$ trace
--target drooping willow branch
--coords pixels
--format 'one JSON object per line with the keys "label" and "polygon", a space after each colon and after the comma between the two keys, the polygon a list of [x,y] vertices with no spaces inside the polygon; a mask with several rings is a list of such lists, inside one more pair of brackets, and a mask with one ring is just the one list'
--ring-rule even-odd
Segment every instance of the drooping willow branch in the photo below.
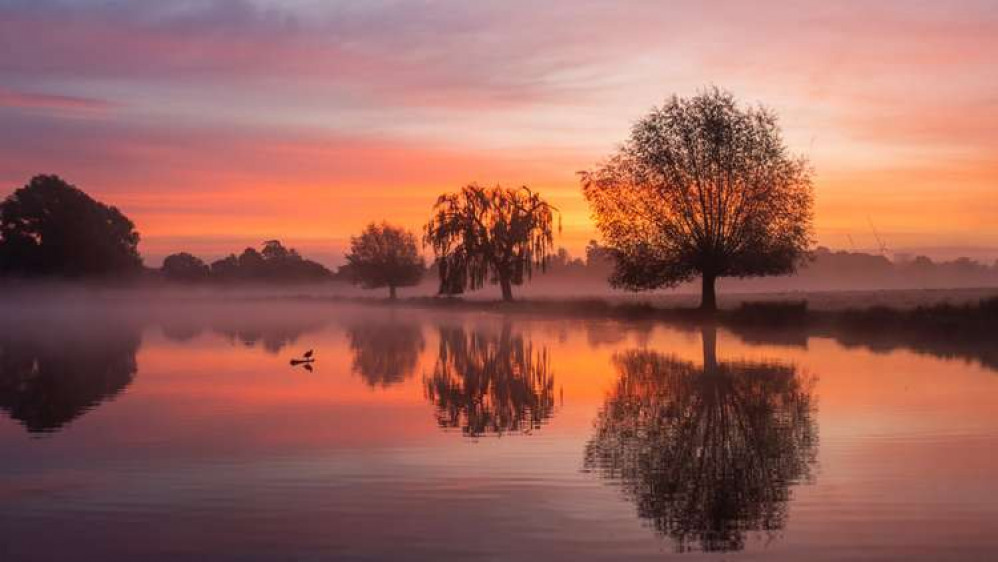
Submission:
{"label": "drooping willow branch", "polygon": [[440,196],[433,210],[433,216],[425,228],[424,243],[432,247],[435,253],[440,273],[440,293],[445,294],[458,294],[467,289],[480,289],[487,280],[502,285],[504,298],[511,299],[511,286],[522,284],[525,279],[531,277],[535,268],[544,268],[547,257],[553,247],[553,226],[556,209],[527,187],[514,189],[497,186],[488,188],[471,184],[457,192]]}

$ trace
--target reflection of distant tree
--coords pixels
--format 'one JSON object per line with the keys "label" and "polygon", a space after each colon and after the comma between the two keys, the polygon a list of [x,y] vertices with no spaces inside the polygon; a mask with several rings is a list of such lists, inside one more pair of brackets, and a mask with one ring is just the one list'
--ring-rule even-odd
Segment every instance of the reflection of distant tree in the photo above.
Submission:
{"label": "reflection of distant tree", "polygon": [[353,371],[362,376],[368,385],[386,387],[403,381],[414,374],[425,343],[420,326],[416,324],[364,323],[350,328],[347,333],[353,356]]}
{"label": "reflection of distant tree", "polygon": [[247,347],[255,347],[259,344],[264,350],[272,354],[278,354],[284,348],[297,342],[300,336],[308,331],[306,327],[293,326],[282,326],[266,327],[244,326],[242,327],[216,327],[215,330]]}
{"label": "reflection of distant tree", "polygon": [[285,347],[295,344],[302,335],[321,329],[328,321],[324,318],[299,318],[283,316],[272,318],[266,316],[256,317],[234,315],[236,316],[218,318],[209,316],[200,319],[165,317],[160,321],[164,336],[169,340],[184,343],[200,335],[205,329],[209,329],[233,341],[248,347],[260,346],[269,353],[274,354],[280,353]]}
{"label": "reflection of distant tree", "polygon": [[467,331],[454,327],[441,327],[439,355],[432,375],[425,380],[426,397],[436,406],[438,423],[445,428],[460,428],[465,435],[476,436],[514,432],[528,432],[541,426],[553,414],[555,402],[554,395],[554,379],[546,349],[537,350],[519,334],[513,335],[510,325],[505,325],[499,334],[477,331]]}
{"label": "reflection of distant tree", "polygon": [[5,326],[0,329],[0,407],[31,432],[54,432],[101,403],[114,397],[131,383],[137,371],[136,354],[140,346],[140,335],[137,329],[118,327],[65,326],[54,322],[50,327],[46,322],[47,329],[26,334]]}
{"label": "reflection of distant tree", "polygon": [[198,337],[203,333],[204,329],[202,325],[189,322],[174,322],[164,323],[161,327],[163,334],[168,340],[180,343],[186,343],[191,341]]}
{"label": "reflection of distant tree", "polygon": [[652,331],[653,324],[646,322],[637,322],[591,321],[586,324],[586,335],[588,347],[595,348],[605,345],[610,346],[615,346],[624,342],[633,334],[641,346],[647,342]]}
{"label": "reflection of distant tree", "polygon": [[791,485],[808,477],[816,455],[817,433],[809,381],[799,376],[793,366],[778,363],[716,362],[713,332],[704,331],[704,367],[649,351],[632,351],[615,356],[614,363],[621,377],[598,416],[595,434],[586,447],[585,467],[622,484],[625,494],[636,503],[640,517],[651,520],[659,532],[675,541],[678,550],[720,551],[742,549],[747,531],[776,531],[785,525]]}

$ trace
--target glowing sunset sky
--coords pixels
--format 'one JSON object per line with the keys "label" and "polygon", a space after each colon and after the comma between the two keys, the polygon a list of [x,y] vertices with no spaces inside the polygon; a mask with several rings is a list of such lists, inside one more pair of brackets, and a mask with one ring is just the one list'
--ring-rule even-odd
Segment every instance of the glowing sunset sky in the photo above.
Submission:
{"label": "glowing sunset sky", "polygon": [[345,240],[370,220],[388,219],[417,229],[424,222],[436,195],[469,182],[529,184],[563,210],[565,231],[558,242],[576,253],[593,234],[575,172],[595,164],[625,138],[634,120],[673,93],[690,96],[705,85],[718,84],[746,102],[767,104],[779,114],[789,146],[810,156],[816,175],[816,225],[819,242],[837,248],[873,248],[871,221],[892,249],[919,248],[943,257],[958,253],[994,259],[998,244],[998,2],[765,2],[726,2],[456,1],[452,2],[183,0],[160,1],[0,0],[0,195],[5,195],[37,173],[57,173],[95,196],[120,207],[137,223],[147,264],[156,265],[166,253],[187,249],[209,259],[276,236],[328,263],[338,263]]}

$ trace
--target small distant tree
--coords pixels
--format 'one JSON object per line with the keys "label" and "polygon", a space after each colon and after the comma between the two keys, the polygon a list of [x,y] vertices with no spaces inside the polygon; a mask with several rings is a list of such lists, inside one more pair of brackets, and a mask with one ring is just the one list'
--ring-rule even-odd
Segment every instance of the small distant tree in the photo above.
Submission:
{"label": "small distant tree", "polygon": [[731,94],[713,88],[690,98],[673,97],[663,107],[654,109],[634,126],[629,139],[619,151],[597,169],[581,173],[582,185],[597,227],[616,262],[611,284],[634,290],[672,286],[700,275],[702,279],[702,309],[716,310],[715,280],[725,276],[743,277],[792,273],[806,256],[811,243],[812,189],[807,159],[790,156],[779,131],[776,116],[766,108],[739,108]]}
{"label": "small distant tree", "polygon": [[404,229],[385,223],[380,224],[370,223],[359,236],[352,237],[350,251],[346,256],[348,272],[352,281],[368,288],[377,288],[388,287],[390,299],[395,299],[397,295],[397,288],[417,285],[422,278],[425,268],[424,260],[420,255],[415,236]]}
{"label": "small distant tree", "polygon": [[0,273],[31,276],[40,275],[70,277],[101,276],[136,273],[142,270],[142,261],[138,251],[139,235],[131,221],[116,208],[95,200],[78,188],[53,175],[38,175],[0,203]]}
{"label": "small distant tree", "polygon": [[525,186],[517,189],[503,188],[499,186],[487,188],[472,184],[455,193],[442,195],[435,205],[432,218],[425,228],[424,242],[432,247],[435,253],[440,277],[440,294],[459,294],[468,288],[477,289],[482,287],[486,279],[500,285],[504,302],[513,300],[512,286],[522,284],[525,278],[531,277],[534,267],[545,268],[547,256],[553,245],[553,217],[557,210]]}
{"label": "small distant tree", "polygon": [[164,278],[170,281],[185,282],[198,282],[208,280],[210,273],[210,268],[202,260],[191,254],[184,252],[168,255],[164,260],[161,270]]}

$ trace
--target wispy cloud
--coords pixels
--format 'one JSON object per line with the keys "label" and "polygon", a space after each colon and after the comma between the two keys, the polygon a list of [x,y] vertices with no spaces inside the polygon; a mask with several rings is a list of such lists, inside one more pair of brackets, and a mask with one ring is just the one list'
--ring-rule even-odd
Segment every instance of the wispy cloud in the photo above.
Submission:
{"label": "wispy cloud", "polygon": [[0,87],[0,107],[4,107],[34,110],[49,110],[58,112],[81,113],[87,113],[104,112],[114,108],[117,104],[105,100],[74,96],[34,92],[21,92]]}
{"label": "wispy cloud", "polygon": [[[970,236],[957,226],[986,224],[995,213],[986,195],[998,186],[994,161],[998,160],[998,78],[991,59],[998,50],[998,13],[992,0],[965,0],[943,3],[863,0],[747,3],[727,0],[683,1],[512,0],[490,1],[179,0],[168,2],[126,2],[103,0],[0,0],[0,112],[0,178],[11,187],[40,171],[54,171],[133,206],[151,230],[165,237],[173,227],[192,237],[199,231],[250,237],[281,225],[304,236],[344,238],[357,225],[338,211],[349,206],[417,223],[413,203],[468,180],[530,183],[556,194],[569,222],[584,229],[588,216],[572,176],[623,140],[632,121],[671,93],[690,94],[709,83],[732,89],[739,98],[776,108],[792,149],[810,154],[817,171],[819,231],[866,225],[864,206],[888,213],[898,229],[917,230],[919,202],[936,204],[946,216],[920,228],[926,242],[946,230],[952,239]],[[303,225],[299,210],[281,201],[290,192],[334,209]],[[998,243],[994,228],[977,236]]]}

